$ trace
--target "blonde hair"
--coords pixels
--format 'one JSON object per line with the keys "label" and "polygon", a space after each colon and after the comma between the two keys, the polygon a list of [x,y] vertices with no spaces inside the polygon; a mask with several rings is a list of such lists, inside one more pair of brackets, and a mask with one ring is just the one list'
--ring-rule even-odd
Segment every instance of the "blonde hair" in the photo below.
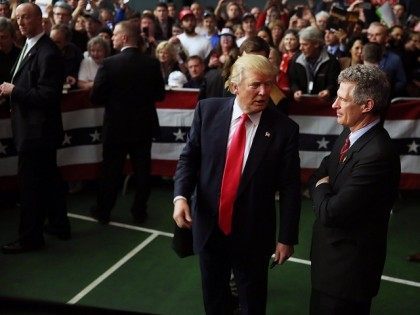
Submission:
{"label": "blonde hair", "polygon": [[244,72],[254,72],[265,75],[275,77],[278,71],[270,62],[266,57],[260,55],[250,54],[245,54],[238,58],[232,67],[230,75],[225,84],[225,87],[228,88],[233,93],[233,85],[238,85],[244,78]]}
{"label": "blonde hair", "polygon": [[178,57],[178,55],[176,47],[168,41],[161,41],[156,48],[155,55],[156,53],[156,58],[159,58],[159,53],[163,50],[167,50],[168,53],[170,57],[171,61],[177,61]]}

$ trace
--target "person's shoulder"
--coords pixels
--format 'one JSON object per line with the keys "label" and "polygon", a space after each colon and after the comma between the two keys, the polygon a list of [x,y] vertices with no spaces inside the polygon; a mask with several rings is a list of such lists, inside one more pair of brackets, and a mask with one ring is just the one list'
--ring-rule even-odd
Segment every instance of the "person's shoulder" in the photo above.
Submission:
{"label": "person's shoulder", "polygon": [[297,130],[299,129],[299,125],[289,117],[285,114],[277,109],[269,106],[264,110],[268,113],[265,114],[275,121],[275,125],[280,128],[286,128],[290,130]]}
{"label": "person's shoulder", "polygon": [[212,98],[208,98],[200,100],[199,103],[200,110],[203,112],[209,112],[214,113],[229,107],[229,106],[233,106],[234,98],[235,97],[210,97]]}

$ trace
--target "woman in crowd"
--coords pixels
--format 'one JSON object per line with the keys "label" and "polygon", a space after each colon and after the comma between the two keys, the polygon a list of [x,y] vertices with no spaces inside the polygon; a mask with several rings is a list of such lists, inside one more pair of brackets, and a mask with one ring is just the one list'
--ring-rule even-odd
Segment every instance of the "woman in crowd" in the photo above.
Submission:
{"label": "woman in crowd", "polygon": [[361,37],[353,37],[348,41],[346,49],[347,55],[346,53],[347,56],[340,58],[339,59],[341,70],[345,70],[344,69],[357,64],[361,64],[363,63],[362,56],[362,51],[364,43]]}
{"label": "woman in crowd", "polygon": [[159,60],[161,69],[162,76],[166,85],[168,82],[169,74],[174,71],[180,71],[185,72],[186,69],[182,60],[178,55],[176,47],[168,41],[163,41],[159,43],[156,49],[156,58]]}
{"label": "woman in crowd", "polygon": [[269,30],[271,31],[272,45],[272,46],[277,48],[280,44],[284,34],[284,24],[282,21],[278,20],[273,20],[275,21],[270,22],[268,26]]}
{"label": "woman in crowd", "polygon": [[223,28],[220,34],[220,40],[216,48],[211,52],[208,64],[208,68],[218,68],[223,66],[228,58],[232,58],[236,60],[238,53],[238,48],[236,44],[235,37],[233,31],[229,28]]}
{"label": "woman in crowd", "polygon": [[298,32],[293,29],[287,29],[285,34],[279,46],[279,48],[282,53],[282,57],[279,69],[279,73],[277,83],[280,89],[287,94],[290,92],[290,85],[287,72],[288,72],[289,65],[291,61],[298,51],[299,49],[299,39]]}
{"label": "woman in crowd", "polygon": [[108,42],[100,36],[97,36],[89,40],[88,45],[88,56],[82,60],[79,71],[78,80],[78,87],[82,89],[88,89],[92,88],[94,79],[99,67],[102,63],[105,58],[110,55],[110,46]]}
{"label": "woman in crowd", "polygon": [[270,46],[275,47],[273,41],[271,34],[271,30],[266,26],[264,26],[258,31],[257,36],[258,36],[264,39]]}

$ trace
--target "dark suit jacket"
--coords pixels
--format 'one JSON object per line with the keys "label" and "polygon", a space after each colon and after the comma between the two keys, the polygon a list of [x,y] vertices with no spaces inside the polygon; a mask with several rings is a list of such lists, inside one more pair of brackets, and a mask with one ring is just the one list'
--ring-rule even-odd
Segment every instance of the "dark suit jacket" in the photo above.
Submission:
{"label": "dark suit jacket", "polygon": [[63,60],[60,52],[56,45],[47,35],[43,35],[36,44],[26,55],[13,79],[14,88],[10,97],[12,126],[15,143],[18,151],[25,151],[35,149],[56,147],[62,144],[63,130],[60,103],[62,92],[64,77],[64,71]]}
{"label": "dark suit jacket", "polygon": [[[298,149],[298,126],[283,114],[271,108],[267,108],[263,112],[241,179],[235,203],[231,238],[235,248],[238,252],[269,255],[273,253],[276,243],[276,222],[275,191],[280,190],[280,219],[280,227],[277,241],[287,244],[296,244],[298,239],[298,227],[300,212],[300,173]],[[194,190],[196,199],[192,210],[194,251],[199,254],[212,232],[217,226],[220,190],[226,155],[226,150],[232,114],[234,98],[212,98],[198,102],[192,126],[184,149],[179,160],[175,176],[174,196],[185,196],[190,201]]]}
{"label": "dark suit jacket", "polygon": [[[387,229],[390,211],[396,198],[400,173],[400,164],[399,157],[386,130],[379,124],[371,129],[355,142],[351,147],[344,162],[339,164],[339,152],[350,130],[345,129],[336,142],[330,155],[324,158],[319,168],[312,177],[309,184],[316,218],[313,229],[311,254],[312,268],[312,284],[315,289],[337,297],[353,300],[368,300],[377,294],[386,254]],[[330,176],[330,183],[314,187],[317,181],[326,176]]]}
{"label": "dark suit jacket", "polygon": [[156,100],[163,100],[165,91],[163,79],[161,75],[159,63],[157,60],[140,53],[137,48],[128,48],[119,53],[104,60],[96,75],[91,95],[91,101],[95,104],[105,106],[105,112],[103,128],[103,141],[118,142],[122,140],[131,141],[136,141],[140,139],[149,139],[153,136],[157,135],[159,131],[159,126],[155,104]]}

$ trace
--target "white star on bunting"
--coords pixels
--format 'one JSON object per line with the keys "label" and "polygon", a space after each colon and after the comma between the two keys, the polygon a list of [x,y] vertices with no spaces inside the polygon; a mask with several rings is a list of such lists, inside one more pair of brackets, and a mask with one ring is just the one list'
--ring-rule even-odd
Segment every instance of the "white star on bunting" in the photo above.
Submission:
{"label": "white star on bunting", "polygon": [[64,135],[64,139],[62,144],[63,146],[67,144],[67,145],[71,145],[71,138],[73,137],[69,136],[66,132]]}
{"label": "white star on bunting", "polygon": [[412,143],[407,145],[408,147],[408,153],[412,152],[417,153],[418,153],[418,148],[420,145],[415,142],[415,141],[414,139]]}
{"label": "white star on bunting", "polygon": [[182,132],[182,131],[179,127],[178,131],[173,133],[173,134],[175,137],[175,141],[181,140],[179,141],[184,141],[184,137],[186,133],[187,132]]}
{"label": "white star on bunting", "polygon": [[317,142],[319,147],[317,148],[319,149],[323,148],[328,149],[328,145],[330,141],[327,141],[324,136],[321,140],[315,141]]}
{"label": "white star on bunting", "polygon": [[4,154],[4,155],[8,154],[6,152],[6,148],[9,146],[5,145],[3,145],[0,141],[0,153]]}
{"label": "white star on bunting", "polygon": [[92,137],[92,142],[98,141],[99,143],[101,135],[95,128],[95,132],[92,134],[89,135]]}

